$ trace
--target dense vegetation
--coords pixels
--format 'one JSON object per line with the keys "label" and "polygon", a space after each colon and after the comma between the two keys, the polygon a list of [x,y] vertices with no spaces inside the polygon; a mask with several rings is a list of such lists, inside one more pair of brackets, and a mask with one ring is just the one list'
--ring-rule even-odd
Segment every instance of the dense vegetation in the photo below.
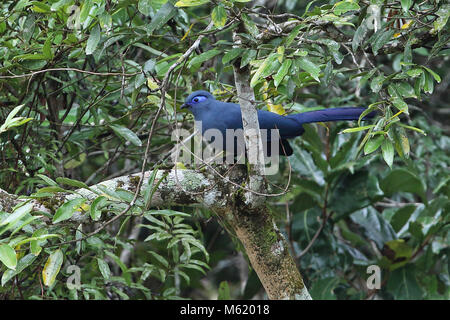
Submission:
{"label": "dense vegetation", "polygon": [[[0,188],[9,193],[37,200],[54,210],[47,212],[35,211],[29,203],[13,208],[0,207],[0,299],[82,299],[265,298],[264,291],[254,271],[246,263],[246,254],[235,235],[208,210],[194,207],[151,208],[147,200],[157,182],[146,186],[144,199],[135,200],[133,192],[104,190],[90,203],[83,198],[61,199],[60,194],[140,171],[146,158],[145,169],[172,169],[169,154],[174,145],[172,133],[176,127],[193,128],[193,115],[178,109],[188,92],[207,88],[219,99],[236,101],[232,64],[240,59],[240,67],[249,67],[258,107],[283,114],[336,106],[364,106],[379,113],[373,122],[309,125],[304,135],[293,143],[294,155],[282,161],[279,174],[269,177],[270,193],[280,193],[290,184],[284,195],[267,199],[278,226],[284,234],[313,299],[449,299],[449,136],[449,5],[444,1],[335,1],[157,0],[19,0],[0,2]],[[381,290],[371,290],[366,287],[369,265],[378,265],[382,271]],[[66,286],[66,282],[74,273],[70,266],[80,267],[81,287]],[[70,219],[77,211],[91,217],[81,224]],[[231,33],[237,32],[243,42],[237,47]],[[178,163],[179,170],[199,166]]]}

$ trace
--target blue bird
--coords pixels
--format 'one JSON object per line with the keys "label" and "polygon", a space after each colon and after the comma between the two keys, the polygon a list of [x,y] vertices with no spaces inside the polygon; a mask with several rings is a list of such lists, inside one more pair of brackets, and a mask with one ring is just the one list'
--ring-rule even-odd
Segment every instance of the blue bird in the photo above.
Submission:
{"label": "blue bird", "polygon": [[[348,107],[344,108],[333,108],[294,114],[283,116],[269,111],[261,110],[257,110],[260,129],[268,129],[266,150],[270,150],[270,129],[278,129],[280,138],[279,155],[284,155],[289,156],[293,154],[293,150],[287,140],[302,135],[304,132],[303,124],[308,123],[347,120],[357,120],[365,108],[361,107]],[[187,97],[181,109],[186,108],[192,112],[196,121],[202,122],[202,135],[209,129],[218,129],[222,134],[225,143],[226,129],[230,129],[234,130],[243,128],[240,105],[233,103],[229,103],[216,100],[212,94],[204,90],[200,90],[192,93]],[[373,117],[375,113],[373,112],[364,117],[364,119]],[[224,142],[224,150],[227,147]]]}

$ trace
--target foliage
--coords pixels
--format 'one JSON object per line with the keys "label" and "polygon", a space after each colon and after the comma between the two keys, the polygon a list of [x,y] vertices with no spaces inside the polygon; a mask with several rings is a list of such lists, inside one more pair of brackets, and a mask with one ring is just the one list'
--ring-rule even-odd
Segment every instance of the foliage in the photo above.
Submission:
{"label": "foliage", "polygon": [[[1,298],[52,299],[145,299],[262,297],[260,283],[253,270],[244,278],[246,267],[237,269],[235,252],[238,248],[222,232],[222,227],[208,218],[214,213],[188,207],[165,209],[151,208],[144,197],[134,202],[132,193],[123,190],[99,192],[91,203],[76,189],[141,170],[147,140],[151,140],[148,168],[163,163],[171,168],[166,160],[174,142],[170,137],[177,123],[191,129],[192,116],[179,110],[184,94],[200,88],[210,90],[220,99],[233,99],[234,93],[232,64],[251,68],[251,83],[260,107],[280,113],[299,112],[333,106],[364,106],[377,112],[376,121],[307,126],[305,134],[294,142],[294,155],[284,162],[278,175],[269,179],[274,190],[291,176],[289,193],[269,201],[314,299],[360,299],[378,297],[389,299],[449,299],[448,241],[449,209],[448,99],[449,66],[448,31],[449,5],[442,1],[301,1],[283,0],[257,7],[248,1],[166,0],[71,0],[5,1],[0,4],[0,180],[2,189],[52,205],[52,214],[33,211],[27,202],[9,212],[0,211]],[[374,264],[382,268],[381,290],[366,289],[367,267]],[[69,266],[81,268],[81,288],[65,285],[73,274]],[[200,35],[204,35],[199,47],[185,60],[183,55]],[[74,223],[71,217],[90,214],[90,223]],[[237,32],[243,42],[237,48],[232,40],[232,32]],[[74,193],[68,202],[60,197],[60,192]],[[148,196],[157,183],[153,179],[144,193]],[[212,18],[212,30],[205,30]]]}

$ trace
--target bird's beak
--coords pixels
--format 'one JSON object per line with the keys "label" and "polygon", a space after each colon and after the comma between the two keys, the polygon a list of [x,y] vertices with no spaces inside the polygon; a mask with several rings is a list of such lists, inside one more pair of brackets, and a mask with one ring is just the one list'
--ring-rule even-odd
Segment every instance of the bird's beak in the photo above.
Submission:
{"label": "bird's beak", "polygon": [[189,105],[185,103],[186,104],[181,105],[180,109],[189,108],[190,106]]}

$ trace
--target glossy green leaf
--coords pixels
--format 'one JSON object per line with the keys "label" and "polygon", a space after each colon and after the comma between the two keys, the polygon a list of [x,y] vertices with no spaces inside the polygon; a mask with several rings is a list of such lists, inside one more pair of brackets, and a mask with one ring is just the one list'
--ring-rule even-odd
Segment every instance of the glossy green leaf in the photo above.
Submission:
{"label": "glossy green leaf", "polygon": [[76,180],[64,177],[60,177],[56,178],[56,180],[57,183],[66,185],[74,187],[81,188],[89,189],[89,187],[83,182]]}
{"label": "glossy green leaf", "polygon": [[169,1],[167,1],[157,12],[150,23],[146,28],[148,34],[153,34],[154,30],[158,30],[164,26],[168,21],[174,17],[177,11],[177,8]]}
{"label": "glossy green leaf", "polygon": [[222,281],[219,286],[218,299],[219,300],[230,300],[231,298],[230,293],[230,289],[227,281]]}
{"label": "glossy green leaf", "polygon": [[394,156],[394,147],[391,141],[387,138],[382,142],[381,146],[383,158],[390,168],[391,167],[392,167]]}
{"label": "glossy green leaf", "polygon": [[39,177],[43,180],[49,185],[52,186],[58,186],[58,184],[50,178],[46,176],[41,174],[39,174],[35,175]]}
{"label": "glossy green leaf", "polygon": [[259,33],[259,29],[258,28],[251,18],[249,18],[246,14],[242,13],[241,16],[242,19],[247,30],[252,36],[254,38],[258,37]]}
{"label": "glossy green leaf", "polygon": [[413,0],[401,0],[401,5],[404,12],[408,12],[412,4],[413,4]]}
{"label": "glossy green leaf", "polygon": [[79,18],[79,22],[82,23],[87,19],[90,11],[91,11],[93,4],[92,0],[85,0],[83,4],[80,13]]}
{"label": "glossy green leaf", "polygon": [[214,24],[217,28],[221,28],[225,25],[227,18],[227,13],[225,9],[222,4],[220,4],[214,8],[212,12],[211,17],[214,23]]}
{"label": "glossy green leaf", "polygon": [[104,279],[109,279],[111,275],[111,271],[108,264],[104,259],[98,258],[97,259],[98,267]]}
{"label": "glossy green leaf", "polygon": [[415,206],[411,205],[400,208],[396,211],[391,219],[391,224],[393,228],[396,232],[399,232],[407,222],[416,208]]}
{"label": "glossy green leaf", "polygon": [[222,59],[222,63],[225,65],[236,58],[241,55],[244,50],[245,49],[239,48],[233,48],[224,55]]}
{"label": "glossy green leaf", "polygon": [[90,207],[90,218],[91,216],[92,220],[97,221],[100,219],[101,215],[101,208],[106,204],[107,200],[108,199],[104,196],[99,196],[93,201]]}
{"label": "glossy green leaf", "polygon": [[142,143],[138,136],[132,131],[126,127],[115,124],[110,124],[109,126],[116,134],[117,135],[133,144],[134,145],[139,147],[142,146]]}
{"label": "glossy green leaf", "polygon": [[16,252],[15,251],[12,247],[6,244],[2,244],[1,246],[0,244],[0,261],[7,267],[11,269],[15,269],[17,264]]}
{"label": "glossy green leaf", "polygon": [[267,70],[271,69],[273,67],[273,63],[277,60],[277,56],[279,56],[275,53],[272,53],[261,63],[256,71],[253,76],[250,83],[251,87],[254,87],[261,79],[263,73],[267,73]]}
{"label": "glossy green leaf", "polygon": [[273,78],[274,78],[274,83],[277,88],[279,84],[280,84],[286,75],[287,75],[292,64],[292,60],[290,59],[286,59],[282,64],[280,69],[278,71]]}
{"label": "glossy green leaf", "polygon": [[335,4],[333,11],[334,14],[339,15],[343,14],[349,11],[357,10],[361,9],[356,1],[340,1]]}
{"label": "glossy green leaf", "polygon": [[36,258],[37,257],[32,254],[27,254],[18,261],[15,271],[14,269],[9,269],[4,272],[1,279],[1,283],[2,287],[11,279],[18,274],[19,274],[25,269],[33,263]]}
{"label": "glossy green leaf", "polygon": [[390,29],[386,32],[385,29],[379,29],[381,30],[377,31],[377,35],[373,40],[371,43],[372,49],[374,55],[377,55],[379,50],[392,39],[393,36],[396,31],[395,29]]}
{"label": "glossy green leaf", "polygon": [[378,135],[367,141],[364,147],[364,152],[365,154],[369,154],[375,151],[380,147],[384,140],[385,140],[384,135]]}
{"label": "glossy green leaf", "polygon": [[27,214],[33,209],[33,204],[30,202],[23,205],[18,208],[5,219],[6,220],[1,221],[0,226],[3,226],[9,224],[13,224],[19,220]]}
{"label": "glossy green leaf", "polygon": [[392,170],[380,183],[380,187],[387,195],[391,195],[397,192],[409,192],[414,193],[420,196],[422,200],[426,201],[425,189],[424,188],[423,183],[416,175],[405,169],[400,169]]}
{"label": "glossy green leaf", "polygon": [[59,272],[63,262],[64,256],[63,252],[59,249],[50,254],[48,258],[42,271],[42,277],[44,285],[49,286],[51,286],[54,282]]}
{"label": "glossy green leaf", "polygon": [[197,6],[210,2],[209,0],[181,0],[175,3],[176,8],[177,7],[190,7]]}
{"label": "glossy green leaf", "polygon": [[211,59],[221,53],[222,51],[217,49],[213,49],[208,51],[207,51],[197,56],[196,56],[189,61],[188,66],[190,67],[195,65],[200,64]]}
{"label": "glossy green leaf", "polygon": [[381,90],[383,83],[385,79],[386,78],[382,75],[378,75],[380,76],[375,77],[372,81],[370,85],[372,91],[375,93],[379,92]]}
{"label": "glossy green leaf", "polygon": [[87,41],[86,48],[86,54],[89,55],[93,54],[93,53],[96,49],[100,41],[101,36],[101,32],[100,27],[97,23],[91,30],[91,32]]}
{"label": "glossy green leaf", "polygon": [[75,212],[79,209],[81,205],[85,203],[86,199],[82,198],[75,198],[77,199],[70,200],[62,205],[62,206],[58,208],[53,218],[53,224],[58,223],[62,221],[70,219]]}
{"label": "glossy green leaf", "polygon": [[320,82],[319,76],[320,72],[320,67],[307,58],[305,57],[301,57],[303,58],[298,58],[297,60],[300,67],[301,68],[310,74],[316,81]]}

